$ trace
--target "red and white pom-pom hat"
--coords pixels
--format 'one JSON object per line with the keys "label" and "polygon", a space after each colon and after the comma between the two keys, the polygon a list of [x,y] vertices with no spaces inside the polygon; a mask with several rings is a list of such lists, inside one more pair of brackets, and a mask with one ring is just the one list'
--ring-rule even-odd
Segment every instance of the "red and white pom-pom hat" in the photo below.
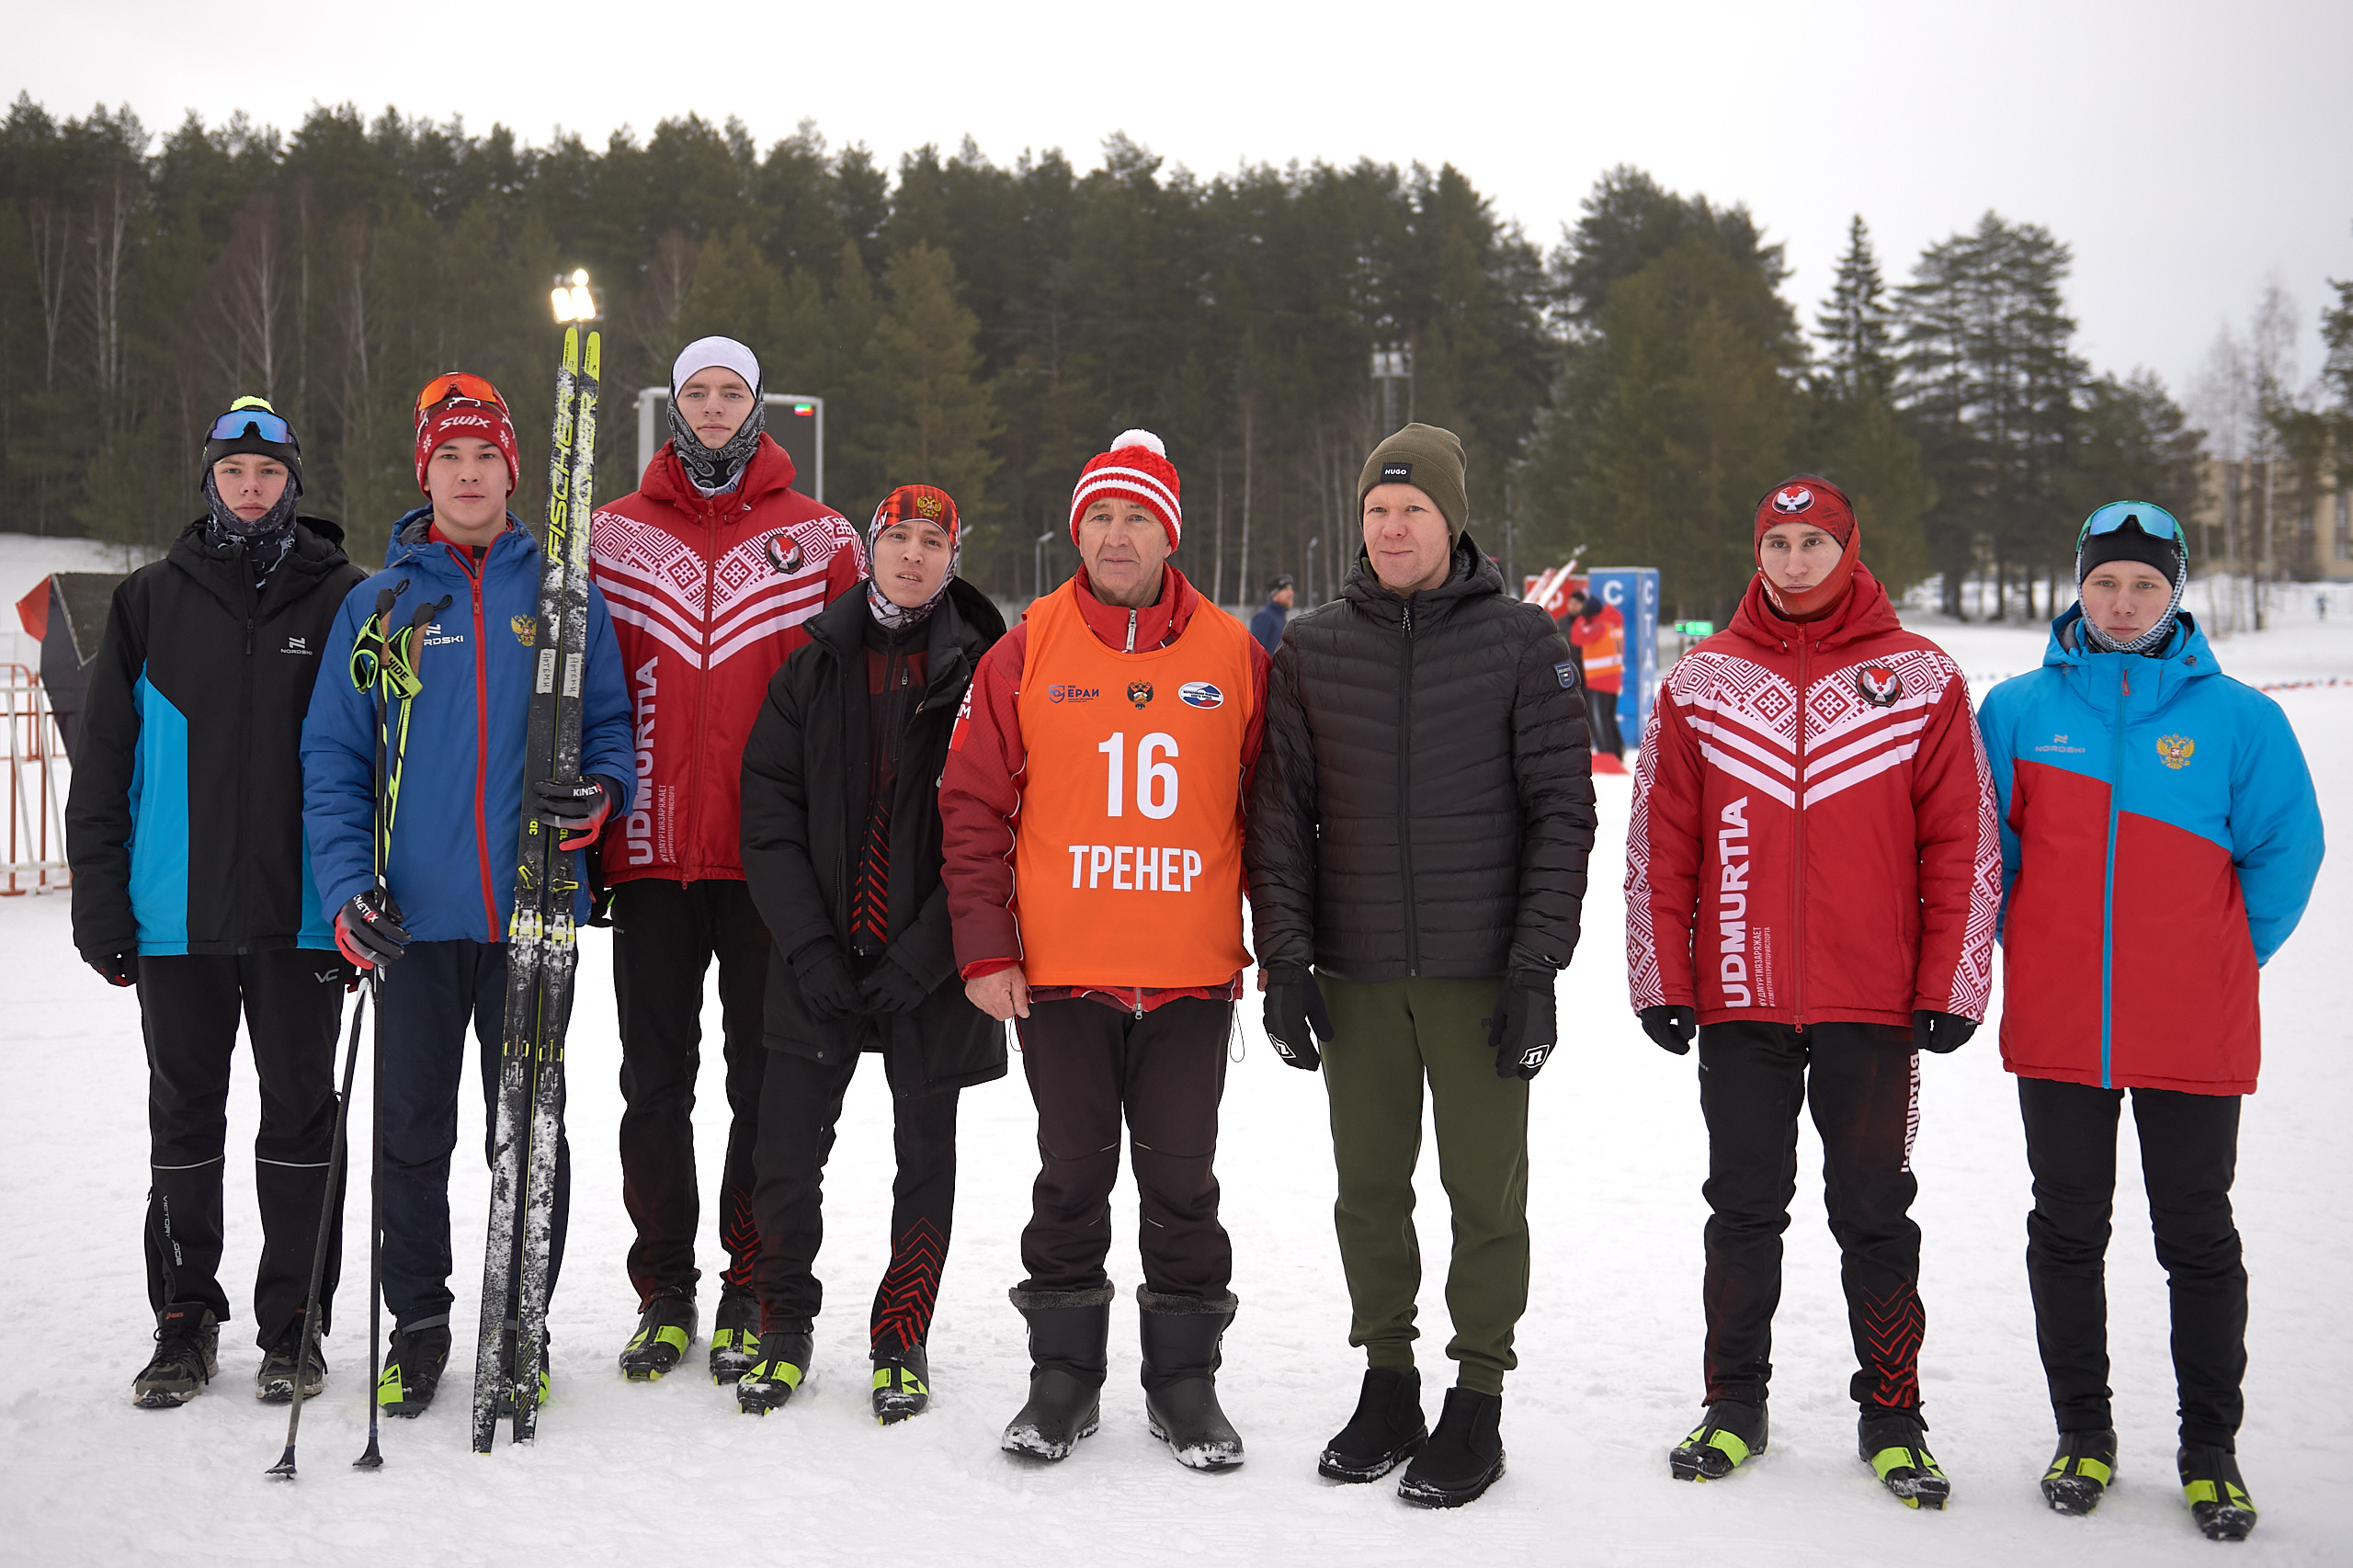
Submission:
{"label": "red and white pom-pom hat", "polygon": [[1069,526],[1074,542],[1077,541],[1079,522],[1088,506],[1097,500],[1108,498],[1132,499],[1151,510],[1165,528],[1172,551],[1181,540],[1180,481],[1160,437],[1146,430],[1131,429],[1116,437],[1109,449],[1086,463],[1074,494]]}

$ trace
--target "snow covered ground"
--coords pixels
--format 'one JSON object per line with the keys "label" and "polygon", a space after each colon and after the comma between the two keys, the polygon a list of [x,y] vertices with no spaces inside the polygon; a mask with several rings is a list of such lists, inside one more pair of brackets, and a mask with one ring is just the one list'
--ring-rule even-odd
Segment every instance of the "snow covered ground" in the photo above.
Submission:
{"label": "snow covered ground", "polygon": [[[933,1336],[934,1410],[890,1430],[868,1415],[864,1317],[886,1247],[889,1106],[878,1071],[860,1074],[833,1161],[817,1370],[801,1397],[767,1420],[749,1420],[691,1367],[654,1386],[625,1384],[612,1360],[634,1322],[613,1132],[620,1102],[607,937],[589,937],[570,1058],[576,1176],[570,1256],[553,1311],[555,1397],[530,1451],[467,1452],[464,1366],[423,1421],[386,1424],[381,1472],[351,1471],[365,1431],[365,1176],[354,1186],[332,1383],[305,1414],[297,1484],[264,1479],[281,1445],[285,1413],[254,1402],[247,1293],[257,1245],[248,1163],[256,1099],[243,1055],[232,1107],[223,1376],[186,1410],[142,1412],[127,1397],[150,1335],[140,1255],[146,1136],[136,1006],[74,960],[63,896],[0,899],[0,1074],[12,1106],[0,1158],[0,1247],[19,1331],[0,1365],[0,1561],[368,1563],[620,1562],[1270,1562],[2119,1564],[2210,1562],[2170,1472],[2175,1427],[2163,1290],[2136,1178],[2120,1190],[2110,1269],[2121,1480],[2093,1519],[2052,1516],[2035,1488],[2052,1437],[2021,1262],[2028,1185],[2013,1089],[1988,1037],[1927,1065],[1920,1140],[1927,1415],[1957,1496],[1945,1515],[1913,1515],[1886,1496],[1854,1457],[1848,1338],[1816,1184],[1802,1181],[1779,1317],[1773,1450],[1728,1483],[1696,1488],[1669,1482],[1662,1455],[1699,1412],[1703,1142],[1691,1064],[1651,1047],[1625,1009],[1618,891],[1630,781],[1607,778],[1584,947],[1561,984],[1564,1045],[1533,1091],[1535,1290],[1505,1409],[1510,1471],[1482,1504],[1447,1516],[1405,1509],[1389,1486],[1334,1487],[1314,1476],[1315,1453],[1350,1410],[1358,1374],[1329,1217],[1333,1188],[1320,1083],[1280,1065],[1248,1017],[1230,1081],[1221,1165],[1243,1310],[1227,1341],[1222,1398],[1249,1446],[1244,1469],[1214,1478],[1181,1471],[1144,1431],[1131,1300],[1117,1308],[1104,1428],[1059,1468],[1029,1469],[995,1447],[1025,1387],[1020,1321],[1006,1303],[1033,1165],[1030,1103],[1017,1075],[965,1096],[960,1220]],[[2255,1290],[2244,1463],[2263,1522],[2236,1561],[2345,1562],[2353,1377],[2343,1325],[2353,1266],[2340,1189],[2353,1036],[2335,975],[2353,928],[2353,880],[2331,867],[2302,929],[2266,973],[2270,1062],[2245,1118],[2237,1199]],[[2280,692],[2309,752],[2337,845],[2353,844],[2353,688]],[[2261,681],[2353,676],[2353,629],[2333,618],[2225,643],[2224,667]],[[1425,1365],[1433,1415],[1444,1383],[1446,1204],[1429,1168],[1423,1175]],[[468,1105],[455,1180],[460,1327],[470,1327],[485,1192],[478,1105]],[[2040,631],[1932,625],[1972,672],[2016,674],[2039,659]],[[699,1122],[706,1193],[714,1186],[725,1108],[710,1080]],[[1132,1195],[1121,1196],[1114,1278],[1134,1284]],[[2128,1117],[2120,1168],[2138,1170]]]}

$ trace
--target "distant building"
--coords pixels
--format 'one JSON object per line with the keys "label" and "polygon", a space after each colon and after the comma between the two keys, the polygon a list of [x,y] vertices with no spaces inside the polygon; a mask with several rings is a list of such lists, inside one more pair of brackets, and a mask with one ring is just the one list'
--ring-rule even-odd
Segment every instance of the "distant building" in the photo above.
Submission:
{"label": "distant building", "polygon": [[2274,577],[2353,582],[2353,489],[2335,461],[2323,461],[2307,506],[2301,504],[2295,465],[2284,460],[2227,460],[2205,458],[2199,464],[2200,500],[2185,522],[2192,528],[2193,558],[2202,569],[2230,569],[2254,574],[2267,566]]}

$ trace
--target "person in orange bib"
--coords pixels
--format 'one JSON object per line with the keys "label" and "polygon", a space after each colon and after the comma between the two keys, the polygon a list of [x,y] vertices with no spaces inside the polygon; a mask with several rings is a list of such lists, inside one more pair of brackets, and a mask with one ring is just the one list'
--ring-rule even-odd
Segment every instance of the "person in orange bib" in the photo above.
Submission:
{"label": "person in orange bib", "polygon": [[[1586,704],[1596,772],[1621,772],[1623,745],[1617,720],[1617,709],[1622,686],[1624,656],[1624,619],[1622,613],[1592,592],[1588,585],[1581,584],[1570,593],[1566,611],[1560,622],[1563,633],[1580,656],[1586,686],[1593,696]],[[1604,755],[1618,765],[1613,768],[1601,761]]]}
{"label": "person in orange bib", "polygon": [[1189,1468],[1216,1471],[1241,1463],[1244,1447],[1215,1399],[1220,1341],[1237,1307],[1213,1162],[1228,1040],[1248,954],[1242,940],[1244,799],[1261,741],[1268,657],[1239,621],[1211,607],[1166,559],[1181,540],[1179,479],[1156,436],[1130,430],[1087,464],[1074,494],[1070,527],[1084,564],[982,659],[951,738],[941,786],[946,887],[958,964],[972,1000],[993,1017],[1016,1022],[1038,1114],[1040,1167],[1021,1253],[1028,1278],[1010,1295],[1029,1324],[1031,1396],[1004,1434],[1006,1450],[1056,1460],[1096,1429],[1108,1358],[1110,1207],[1124,1119],[1142,1213],[1142,1372],[1150,1426]]}

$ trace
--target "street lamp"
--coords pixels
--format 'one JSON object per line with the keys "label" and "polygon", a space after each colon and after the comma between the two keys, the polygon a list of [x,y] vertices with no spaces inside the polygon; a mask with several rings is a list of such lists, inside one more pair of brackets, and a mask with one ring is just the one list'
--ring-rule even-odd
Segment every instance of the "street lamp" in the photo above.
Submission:
{"label": "street lamp", "polygon": [[568,279],[559,275],[551,294],[551,301],[556,323],[560,325],[574,323],[585,324],[595,320],[598,312],[589,287],[589,273],[585,268],[574,270]]}
{"label": "street lamp", "polygon": [[1383,437],[1397,429],[1395,413],[1395,390],[1397,382],[1409,380],[1412,373],[1412,352],[1408,344],[1393,343],[1376,346],[1371,354],[1370,377],[1381,384],[1383,403]]}

